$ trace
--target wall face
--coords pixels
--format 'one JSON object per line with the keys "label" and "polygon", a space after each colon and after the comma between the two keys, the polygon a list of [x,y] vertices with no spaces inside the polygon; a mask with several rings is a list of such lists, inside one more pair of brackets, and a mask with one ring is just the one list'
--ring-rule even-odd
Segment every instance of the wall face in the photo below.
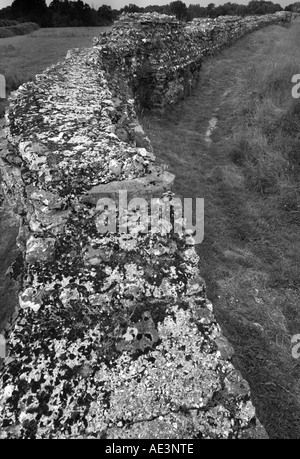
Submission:
{"label": "wall face", "polygon": [[95,42],[103,57],[104,64],[108,69],[117,68],[123,68],[136,100],[138,111],[149,109],[162,112],[167,106],[175,103],[184,96],[188,94],[197,81],[203,58],[228,45],[247,33],[267,25],[283,23],[289,20],[289,14],[284,12],[271,15],[242,17],[221,17],[214,20],[210,19],[195,19],[186,25],[169,16],[142,14],[132,14],[122,17],[113,29],[105,34]]}
{"label": "wall face", "polygon": [[[99,200],[104,197],[118,201],[120,190],[126,190],[128,199],[143,198],[148,205],[153,198],[162,198],[161,203],[172,206],[174,196],[170,191],[174,176],[156,164],[151,145],[137,119],[132,87],[138,102],[139,92],[134,86],[135,73],[141,78],[141,65],[145,65],[146,48],[152,56],[156,81],[162,81],[161,105],[177,100],[178,76],[186,71],[195,76],[200,67],[200,57],[193,58],[201,32],[192,25],[185,29],[175,21],[164,27],[163,45],[153,58],[152,47],[139,28],[119,28],[100,39],[102,44],[82,51],[74,50],[61,62],[37,76],[35,82],[24,84],[11,96],[6,128],[0,132],[0,153],[6,199],[20,220],[20,230],[17,242],[23,256],[11,270],[11,274],[19,283],[19,305],[5,332],[7,355],[3,366],[0,387],[0,438],[246,438],[266,435],[255,416],[248,385],[231,363],[233,350],[222,334],[213,314],[198,267],[198,259],[190,233],[184,230],[179,234],[169,231],[168,221],[161,221],[160,226],[150,230],[142,212],[131,203],[122,213],[115,213],[118,232],[111,229],[103,235],[102,228],[106,217],[113,223]],[[152,25],[147,24],[147,31],[159,39],[160,24],[151,32]],[[154,107],[160,96],[154,91],[149,97]],[[136,48],[131,48],[133,37],[141,37]],[[168,67],[174,50],[173,71]],[[149,222],[153,222],[153,213],[146,211]],[[122,54],[119,48],[120,35],[123,39]],[[213,36],[213,29],[208,28],[207,36]],[[169,95],[174,85],[176,97]]]}

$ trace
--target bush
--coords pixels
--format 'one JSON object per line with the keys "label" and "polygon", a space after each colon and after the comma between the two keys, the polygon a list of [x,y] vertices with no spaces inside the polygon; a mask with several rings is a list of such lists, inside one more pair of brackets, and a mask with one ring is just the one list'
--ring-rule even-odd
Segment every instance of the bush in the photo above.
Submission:
{"label": "bush", "polygon": [[22,23],[18,24],[17,22],[17,24],[9,26],[1,26],[0,29],[0,38],[5,38],[14,36],[19,35],[25,35],[30,33],[38,29],[39,29],[39,25],[35,23]]}
{"label": "bush", "polygon": [[17,23],[19,22],[15,20],[1,19],[0,20],[0,27],[11,26],[19,24]]}

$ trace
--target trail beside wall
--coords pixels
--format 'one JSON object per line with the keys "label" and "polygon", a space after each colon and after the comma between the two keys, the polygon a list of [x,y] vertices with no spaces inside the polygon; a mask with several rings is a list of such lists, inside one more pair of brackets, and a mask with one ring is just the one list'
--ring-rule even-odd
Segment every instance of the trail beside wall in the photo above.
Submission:
{"label": "trail beside wall", "polygon": [[[174,212],[172,186],[174,176],[156,164],[151,145],[135,114],[144,107],[161,110],[181,97],[194,83],[204,54],[262,25],[283,21],[282,14],[250,19],[222,19],[209,25],[195,22],[185,27],[170,17],[125,16],[113,30],[96,41],[94,48],[70,51],[63,61],[49,68],[34,81],[23,85],[12,95],[6,117],[8,125],[1,131],[0,152],[6,199],[21,222],[17,243],[23,254],[11,268],[10,274],[19,284],[19,304],[12,319],[6,326],[7,352],[2,371],[0,390],[0,438],[159,438],[170,439],[267,437],[255,415],[248,385],[231,363],[233,349],[224,337],[213,315],[212,306],[206,297],[204,282],[199,273],[195,242],[189,231],[175,233],[167,220],[161,219],[159,228],[151,225],[154,216],[149,211],[154,198]],[[126,212],[120,215],[116,206],[116,231],[102,232],[103,222],[111,217],[99,203],[103,197],[118,199],[120,189],[127,192]],[[131,198],[144,198],[149,205],[146,218],[137,202]],[[207,47],[199,48],[200,38]]]}

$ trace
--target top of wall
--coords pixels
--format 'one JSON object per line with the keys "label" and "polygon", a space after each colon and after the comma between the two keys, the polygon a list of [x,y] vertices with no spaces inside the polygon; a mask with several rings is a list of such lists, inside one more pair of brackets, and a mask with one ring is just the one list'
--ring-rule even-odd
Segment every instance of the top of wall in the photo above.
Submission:
{"label": "top of wall", "polygon": [[156,13],[124,13],[120,16],[119,20],[114,22],[114,27],[131,28],[138,28],[153,27],[162,26],[167,24],[173,27],[179,27],[182,23],[175,18],[177,17],[168,15]]}
{"label": "top of wall", "polygon": [[[236,36],[238,31],[252,30],[258,27],[269,24],[283,22],[289,19],[289,12],[279,12],[275,14],[242,17],[238,16],[221,16],[215,19],[207,18],[195,18],[192,22],[186,23],[176,20],[175,16],[160,15],[157,13],[135,13],[123,14],[110,31],[103,33],[100,37],[95,39],[94,44],[106,52],[111,51],[132,54],[136,53],[141,54],[147,52],[150,43],[154,44],[155,40],[160,39],[159,44],[163,47],[163,42],[172,39],[175,47],[171,57],[175,60],[178,56],[179,50],[177,46],[177,41],[180,41],[180,45],[184,47],[187,41],[194,40],[190,36],[190,31],[197,32],[200,38],[210,37],[216,29],[230,34]],[[199,49],[195,50],[199,55]]]}

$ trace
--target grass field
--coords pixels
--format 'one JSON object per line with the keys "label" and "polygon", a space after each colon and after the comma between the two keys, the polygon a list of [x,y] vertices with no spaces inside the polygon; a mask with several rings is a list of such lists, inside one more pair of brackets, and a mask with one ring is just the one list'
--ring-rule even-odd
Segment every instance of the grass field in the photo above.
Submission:
{"label": "grass field", "polygon": [[[109,27],[88,27],[84,28],[78,27],[62,28],[40,29],[26,36],[17,36],[6,38],[0,38],[0,73],[6,77],[8,92],[17,89],[19,85],[31,79],[37,74],[42,72],[46,67],[55,63],[64,57],[69,49],[76,48],[83,48],[92,46],[92,39],[104,31],[109,29]],[[0,117],[3,116],[4,103],[0,101]]]}
{"label": "grass field", "polygon": [[[205,198],[205,235],[203,243],[198,246],[201,274],[207,282],[207,292],[214,305],[216,316],[226,336],[235,348],[234,362],[250,384],[258,416],[266,428],[271,438],[300,438],[300,362],[291,356],[291,336],[300,333],[300,209],[299,205],[300,161],[300,102],[291,97],[292,75],[300,73],[300,22],[288,28],[272,26],[248,35],[231,47],[204,63],[198,87],[192,95],[161,117],[145,117],[143,123],[159,158],[170,165],[170,171],[176,174],[175,192],[183,197]],[[209,140],[206,135],[211,119],[217,120],[217,125]]]}

